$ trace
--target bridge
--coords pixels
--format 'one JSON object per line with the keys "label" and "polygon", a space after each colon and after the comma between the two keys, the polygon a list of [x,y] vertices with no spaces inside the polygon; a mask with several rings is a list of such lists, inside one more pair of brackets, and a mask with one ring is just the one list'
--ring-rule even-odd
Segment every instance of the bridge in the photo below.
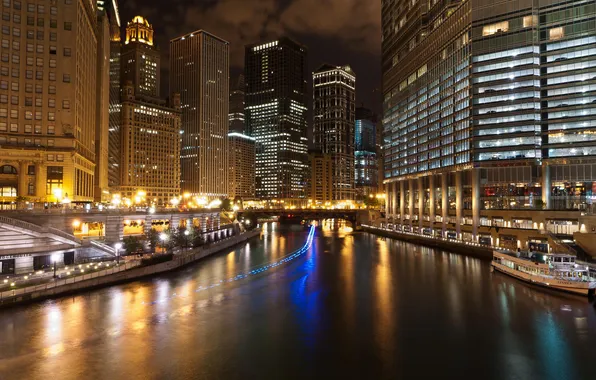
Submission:
{"label": "bridge", "polygon": [[375,210],[341,209],[247,209],[249,210],[238,211],[238,216],[252,219],[276,216],[282,219],[290,220],[294,219],[309,220],[342,219],[350,223],[352,227],[356,227],[363,223],[367,223],[375,220],[381,217],[380,212]]}

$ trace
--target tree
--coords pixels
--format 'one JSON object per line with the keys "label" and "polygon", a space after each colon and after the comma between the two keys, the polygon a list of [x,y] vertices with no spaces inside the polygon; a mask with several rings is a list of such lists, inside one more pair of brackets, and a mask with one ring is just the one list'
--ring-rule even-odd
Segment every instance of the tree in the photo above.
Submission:
{"label": "tree", "polygon": [[149,244],[150,250],[151,252],[155,252],[155,250],[159,241],[159,234],[156,230],[152,228],[145,235],[145,237]]}
{"label": "tree", "polygon": [[142,249],[142,245],[140,241],[137,237],[129,236],[123,239],[123,241],[124,249],[127,255],[130,255],[135,253]]}
{"label": "tree", "polygon": [[174,241],[176,246],[183,248],[188,248],[190,244],[190,236],[191,232],[184,227],[180,226],[175,230],[173,234],[172,239]]}
{"label": "tree", "polygon": [[193,226],[190,231],[189,240],[193,247],[198,247],[204,244],[204,240],[201,229],[197,226]]}

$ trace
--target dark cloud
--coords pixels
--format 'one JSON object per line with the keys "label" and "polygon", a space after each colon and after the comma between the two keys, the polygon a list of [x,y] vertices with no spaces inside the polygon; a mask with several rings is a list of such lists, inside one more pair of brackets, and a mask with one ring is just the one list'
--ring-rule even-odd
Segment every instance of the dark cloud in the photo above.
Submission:
{"label": "dark cloud", "polygon": [[163,55],[163,70],[166,77],[169,64],[169,40],[198,29],[204,29],[230,42],[231,52],[231,63],[236,72],[242,69],[245,45],[282,35],[289,35],[308,46],[310,54],[311,70],[323,61],[338,64],[351,64],[356,70],[365,95],[359,97],[366,103],[377,108],[377,95],[372,95],[374,90],[380,86],[380,0],[164,0],[123,0],[121,5],[123,21],[130,20],[136,13],[146,17],[156,30],[157,40]]}

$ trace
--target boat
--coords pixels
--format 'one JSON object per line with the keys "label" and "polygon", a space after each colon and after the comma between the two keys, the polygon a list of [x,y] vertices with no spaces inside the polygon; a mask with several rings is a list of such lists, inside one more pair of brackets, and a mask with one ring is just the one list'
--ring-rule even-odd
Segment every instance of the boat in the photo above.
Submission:
{"label": "boat", "polygon": [[590,276],[589,267],[576,263],[575,256],[567,254],[562,254],[530,253],[526,256],[522,258],[521,253],[515,254],[506,251],[498,250],[493,250],[492,268],[498,271],[511,276],[528,283],[571,293],[593,297],[596,292],[596,278]]}

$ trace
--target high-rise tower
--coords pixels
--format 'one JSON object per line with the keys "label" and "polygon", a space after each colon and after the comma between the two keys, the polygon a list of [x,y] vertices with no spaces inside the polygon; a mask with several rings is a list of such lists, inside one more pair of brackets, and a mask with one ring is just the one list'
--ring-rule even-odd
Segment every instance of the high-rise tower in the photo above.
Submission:
{"label": "high-rise tower", "polygon": [[257,197],[267,200],[275,200],[298,204],[306,203],[306,183],[308,171],[308,153],[306,111],[306,48],[292,40],[284,37],[277,40],[246,46],[245,51],[246,101],[245,113],[248,132],[257,141],[256,174],[256,189]]}
{"label": "high-rise tower", "polygon": [[205,31],[200,30],[170,40],[170,90],[181,94],[182,120],[181,143],[181,185],[182,191],[207,198],[228,197],[228,146],[229,74],[229,43]]}
{"label": "high-rise tower", "polygon": [[127,24],[125,41],[122,47],[121,57],[120,61],[121,65],[121,83],[125,83],[129,81],[133,84],[136,96],[140,98],[144,96],[154,97],[158,97],[160,93],[160,53],[154,43],[154,32],[153,28],[146,19],[141,16],[136,16]]}
{"label": "high-rise tower", "polygon": [[314,126],[313,133],[315,148],[325,154],[329,154],[333,160],[332,181],[332,187],[333,201],[340,202],[354,200],[354,145],[355,111],[355,75],[350,66],[335,66],[324,64],[313,73],[314,100],[313,105]]}

